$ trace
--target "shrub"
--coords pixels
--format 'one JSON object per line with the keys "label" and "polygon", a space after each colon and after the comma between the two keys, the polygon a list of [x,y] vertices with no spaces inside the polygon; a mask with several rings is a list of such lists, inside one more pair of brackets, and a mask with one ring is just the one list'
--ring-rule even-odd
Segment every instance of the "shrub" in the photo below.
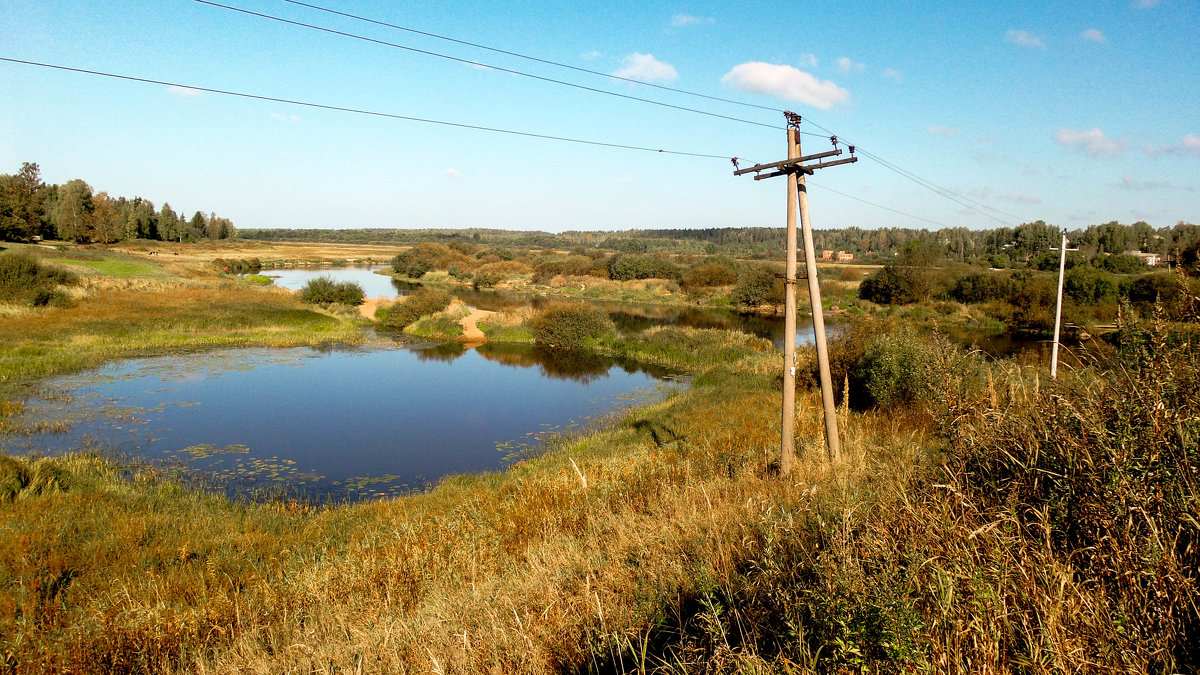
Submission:
{"label": "shrub", "polygon": [[838,276],[838,280],[845,282],[860,282],[864,276],[864,271],[854,267],[846,266],[842,266],[839,271]]}
{"label": "shrub", "polygon": [[473,285],[476,289],[493,287],[509,276],[527,273],[529,268],[523,263],[516,261],[499,261],[488,263],[481,266],[476,270],[473,276]]}
{"label": "shrub", "polygon": [[0,302],[5,302],[43,306],[60,302],[66,298],[57,290],[58,286],[74,285],[77,281],[77,277],[71,273],[49,267],[40,263],[28,254],[12,254],[0,255]]}
{"label": "shrub", "polygon": [[681,276],[681,286],[689,293],[696,293],[708,288],[730,285],[737,283],[737,269],[731,262],[724,259],[712,259],[696,265],[686,270]]}
{"label": "shrub", "polygon": [[732,294],[735,301],[740,305],[746,307],[755,307],[768,303],[781,303],[784,298],[784,284],[782,279],[776,278],[777,267],[767,264],[745,265],[739,272],[737,282]]}
{"label": "shrub", "polygon": [[532,320],[531,325],[535,341],[539,345],[558,349],[577,350],[583,348],[588,341],[615,334],[615,326],[609,317],[599,309],[585,303],[550,303]]}
{"label": "shrub", "polygon": [[935,274],[927,268],[909,266],[887,265],[877,273],[867,278],[859,285],[859,298],[880,304],[909,304],[925,299],[932,293],[936,283]]}
{"label": "shrub", "polygon": [[866,393],[866,400],[856,404],[873,404],[885,409],[920,400],[934,384],[930,380],[931,348],[910,329],[902,328],[889,333],[874,336],[867,344],[862,359],[851,376],[852,380],[861,385],[859,391]]}
{"label": "shrub", "polygon": [[1014,284],[1006,273],[988,272],[971,272],[958,279],[950,290],[950,294],[954,299],[967,304],[988,302],[994,300],[1005,300],[1011,295],[1014,289]]}
{"label": "shrub", "polygon": [[327,276],[321,276],[309,281],[301,291],[301,301],[318,304],[329,304],[333,303],[354,306],[362,304],[365,296],[363,289],[355,282],[337,282]]}
{"label": "shrub", "polygon": [[1132,274],[1145,271],[1149,268],[1139,257],[1128,254],[1116,254],[1118,255],[1100,256],[1094,259],[1093,264],[1099,268],[1112,273],[1121,274]]}
{"label": "shrub", "polygon": [[619,253],[609,259],[606,266],[611,279],[620,281],[638,279],[657,278],[676,281],[680,279],[680,267],[673,262],[657,255],[643,254],[629,254]]}
{"label": "shrub", "polygon": [[591,274],[595,267],[595,262],[592,258],[582,255],[571,255],[564,258],[559,258],[540,261],[535,265],[532,279],[533,283],[542,284],[548,283],[554,277],[559,275],[570,276],[583,276]]}
{"label": "shrub", "polygon": [[1010,301],[1014,308],[1011,323],[1019,332],[1031,335],[1049,335],[1053,330],[1057,291],[1057,281],[1049,276],[1026,277],[1019,281]]}
{"label": "shrub", "polygon": [[1129,288],[1128,294],[1130,302],[1142,304],[1152,304],[1156,302],[1167,304],[1173,303],[1180,295],[1181,288],[1180,280],[1171,273],[1165,274],[1153,274],[1141,276],[1133,281]]}
{"label": "shrub", "polygon": [[1089,305],[1116,301],[1119,291],[1119,284],[1116,278],[1108,273],[1094,268],[1082,267],[1075,267],[1066,272],[1064,276],[1064,295],[1081,305]]}
{"label": "shrub", "polygon": [[418,279],[426,273],[440,268],[442,261],[462,255],[453,252],[447,247],[440,244],[426,242],[402,252],[392,258],[391,265],[395,272],[414,279]]}
{"label": "shrub", "polygon": [[453,300],[453,296],[447,292],[426,287],[422,287],[412,294],[398,300],[387,312],[383,320],[384,325],[397,329],[402,329],[424,316],[434,314],[448,307]]}
{"label": "shrub", "polygon": [[212,260],[212,264],[228,274],[253,274],[261,271],[262,265],[260,259],[256,258],[246,259],[230,259],[216,258]]}

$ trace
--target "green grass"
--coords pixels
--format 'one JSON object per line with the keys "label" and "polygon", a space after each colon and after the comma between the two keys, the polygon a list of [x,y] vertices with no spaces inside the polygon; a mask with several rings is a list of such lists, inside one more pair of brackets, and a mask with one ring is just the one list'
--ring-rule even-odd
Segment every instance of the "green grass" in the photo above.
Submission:
{"label": "green grass", "polygon": [[158,267],[152,264],[143,262],[111,259],[101,260],[79,260],[64,258],[54,260],[58,262],[78,266],[88,267],[109,277],[122,278],[136,278],[165,276],[164,272]]}

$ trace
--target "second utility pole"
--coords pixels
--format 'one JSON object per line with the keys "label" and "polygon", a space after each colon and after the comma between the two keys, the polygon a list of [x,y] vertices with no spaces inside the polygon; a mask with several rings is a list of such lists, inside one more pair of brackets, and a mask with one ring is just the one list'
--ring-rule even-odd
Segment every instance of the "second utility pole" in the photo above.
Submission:
{"label": "second utility pole", "polygon": [[[787,253],[785,273],[785,320],[783,390],[780,473],[787,476],[794,464],[795,382],[796,374],[795,358],[797,243],[796,214],[798,208],[801,222],[819,371],[820,375],[828,452],[831,463],[840,459],[840,444],[829,364],[828,351],[805,181],[805,175],[811,175],[815,169],[856,162],[856,157],[804,166],[802,162],[840,155],[842,150],[836,149],[836,137],[831,137],[835,150],[804,157],[801,153],[799,137],[800,115],[785,111],[787,122],[788,160],[739,169],[735,158],[735,176],[754,171],[756,180],[784,175],[789,176],[787,211]],[[773,172],[765,174],[759,173],[769,169]],[[851,156],[855,147],[849,146]]]}

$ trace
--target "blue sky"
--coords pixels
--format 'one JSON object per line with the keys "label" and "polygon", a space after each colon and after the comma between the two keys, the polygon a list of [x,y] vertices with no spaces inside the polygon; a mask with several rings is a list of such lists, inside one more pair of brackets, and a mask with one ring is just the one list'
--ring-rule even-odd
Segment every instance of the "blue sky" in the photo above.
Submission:
{"label": "blue sky", "polygon": [[[531,62],[329,14],[279,0],[224,0],[228,5],[460,58],[773,126],[768,128],[618,98],[276,22],[188,0],[136,1],[5,0],[0,17],[0,56],[196,86],[494,128],[718,156],[702,158],[574,144],[331,111],[0,62],[0,172],[16,172],[24,161],[38,162],[49,183],[81,178],[113,196],[142,196],[185,212],[214,211],[242,227],[490,227],[549,230],[783,225],[784,182],[733,176],[728,156],[763,163],[786,157],[781,113],[706,100]],[[1124,0],[1089,2],[882,2],[794,3],[786,18],[773,3],[663,2],[383,2],[317,0],[311,4],[541,58],[802,115],[805,154],[831,148],[818,124],[905,171],[959,195],[952,201],[872,159],[817,172],[810,191],[814,227],[995,227],[1039,219],[1070,228],[1114,220],[1163,226],[1200,221],[1200,14],[1196,0]]]}

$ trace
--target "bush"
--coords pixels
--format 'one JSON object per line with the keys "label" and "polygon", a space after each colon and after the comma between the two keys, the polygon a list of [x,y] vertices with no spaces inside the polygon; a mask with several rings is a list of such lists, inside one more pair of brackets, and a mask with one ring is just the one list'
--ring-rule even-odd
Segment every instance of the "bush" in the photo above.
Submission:
{"label": "bush", "polygon": [[1094,259],[1093,264],[1099,268],[1112,273],[1121,274],[1132,274],[1146,271],[1148,267],[1142,259],[1134,255],[1126,254],[1116,254],[1118,255],[1100,256]]}
{"label": "bush", "polygon": [[261,260],[257,258],[243,259],[230,259],[216,258],[212,260],[212,264],[228,274],[254,274],[262,270]]}
{"label": "bush", "polygon": [[857,390],[865,393],[867,399],[858,401],[856,405],[876,405],[882,408],[889,408],[919,400],[930,390],[934,383],[930,381],[931,348],[910,329],[900,329],[893,332],[874,336],[868,343],[861,361],[851,376],[852,380],[862,386]]}
{"label": "bush", "polygon": [[448,307],[454,298],[450,293],[426,287],[422,287],[412,294],[402,298],[392,305],[382,320],[385,325],[391,328],[402,329],[413,323],[422,317],[436,313]]}
{"label": "bush", "polygon": [[1130,285],[1128,291],[1129,300],[1134,303],[1142,305],[1149,305],[1160,302],[1166,305],[1174,304],[1181,296],[1181,280],[1171,273],[1144,275],[1134,280]]}
{"label": "bush", "polygon": [[777,269],[774,265],[762,264],[745,265],[740,272],[732,295],[734,300],[740,305],[746,307],[755,307],[768,303],[781,303],[784,299],[784,284],[782,279],[776,278]]}
{"label": "bush", "polygon": [[1108,273],[1094,268],[1082,267],[1076,267],[1066,272],[1064,276],[1064,295],[1081,305],[1090,305],[1113,302],[1117,299],[1120,288],[1118,281],[1114,276]]}
{"label": "bush", "polygon": [[398,254],[391,259],[391,266],[395,272],[414,279],[418,279],[428,272],[441,268],[443,262],[462,255],[451,251],[447,246],[435,243],[423,243]]}
{"label": "bush", "polygon": [[1006,273],[988,272],[971,272],[956,281],[950,291],[951,297],[960,302],[969,304],[986,302],[994,300],[1005,300],[1013,293],[1014,285]]}
{"label": "bush", "polygon": [[682,274],[681,285],[687,293],[697,293],[708,288],[730,285],[737,283],[737,269],[731,262],[723,259],[713,259],[698,264],[688,269]]}
{"label": "bush", "polygon": [[40,263],[28,254],[0,254],[0,302],[4,302],[42,306],[58,303],[66,298],[57,287],[77,284],[77,277],[71,273],[51,268]]}
{"label": "bush", "polygon": [[937,285],[937,272],[926,267],[888,265],[859,284],[859,298],[880,304],[909,304],[926,299],[930,296]]}
{"label": "bush", "polygon": [[1057,280],[1047,276],[1027,277],[1018,282],[1010,301],[1014,308],[1011,323],[1018,332],[1035,336],[1042,336],[1051,334],[1053,330],[1057,291]]}
{"label": "bush", "polygon": [[531,322],[535,342],[541,346],[559,349],[576,350],[581,349],[588,341],[615,334],[615,326],[606,314],[591,305],[580,303],[550,303]]}
{"label": "bush", "polygon": [[363,289],[355,282],[337,282],[327,276],[321,276],[309,281],[301,291],[301,301],[317,304],[329,304],[333,303],[354,306],[363,304],[365,295]]}
{"label": "bush", "polygon": [[539,284],[546,284],[557,275],[572,276],[582,276],[589,275],[595,270],[595,261],[590,257],[583,255],[571,255],[566,257],[540,261],[535,265],[532,282]]}
{"label": "bush", "polygon": [[606,265],[610,278],[618,281],[653,278],[678,281],[680,277],[680,267],[671,261],[656,255],[644,254],[628,254],[620,253],[611,257]]}

